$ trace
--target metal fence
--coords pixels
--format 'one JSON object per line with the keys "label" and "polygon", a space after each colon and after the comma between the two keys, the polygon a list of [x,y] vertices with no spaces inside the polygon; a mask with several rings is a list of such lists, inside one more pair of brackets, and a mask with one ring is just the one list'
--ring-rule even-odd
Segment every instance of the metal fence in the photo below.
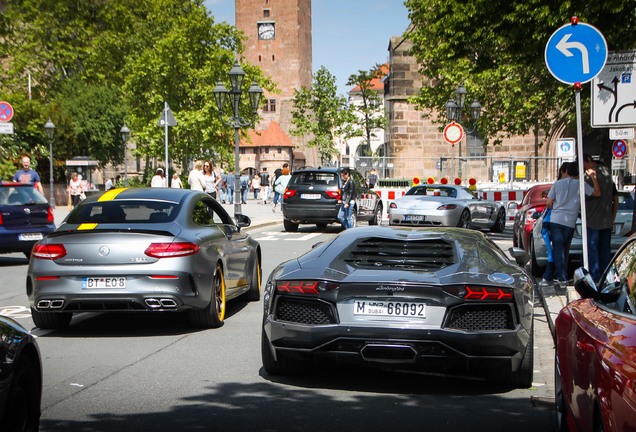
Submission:
{"label": "metal fence", "polygon": [[[481,183],[541,182],[553,182],[556,178],[558,169],[564,160],[559,158],[508,156],[510,157],[492,156],[485,157],[432,157],[428,158],[422,157],[405,158],[389,157],[360,157],[352,158],[353,166],[367,176],[371,170],[376,170],[379,179],[411,179],[418,176],[424,182],[429,176],[438,181],[444,177],[452,181],[458,177],[464,182],[472,178]],[[618,164],[613,162],[614,166],[620,165],[621,169],[611,169],[618,185],[633,184],[636,179],[636,157],[626,157]]]}

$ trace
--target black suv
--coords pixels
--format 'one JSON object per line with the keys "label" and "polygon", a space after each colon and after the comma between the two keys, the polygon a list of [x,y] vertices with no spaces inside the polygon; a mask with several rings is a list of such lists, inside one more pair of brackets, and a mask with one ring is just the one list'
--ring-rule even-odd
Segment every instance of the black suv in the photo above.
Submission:
{"label": "black suv", "polygon": [[[340,175],[342,168],[304,168],[293,173],[285,191],[282,207],[284,219],[284,227],[286,231],[296,232],[299,224],[315,224],[319,227],[324,227],[331,223],[339,223],[337,218],[341,205],[341,193],[342,181]],[[371,225],[376,225],[381,222],[382,214],[382,202],[378,194],[368,187],[363,177],[358,171],[351,169],[351,180],[355,182],[356,191],[355,208],[352,214],[354,227],[357,221],[366,220]]]}

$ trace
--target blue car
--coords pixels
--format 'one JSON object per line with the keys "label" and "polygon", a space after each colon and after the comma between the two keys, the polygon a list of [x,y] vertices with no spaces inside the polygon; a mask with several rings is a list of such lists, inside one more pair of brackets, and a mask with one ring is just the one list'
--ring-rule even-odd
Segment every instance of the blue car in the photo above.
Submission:
{"label": "blue car", "polygon": [[10,253],[19,252],[24,253],[26,257],[30,258],[32,249],[35,243],[42,239],[55,230],[54,218],[52,209],[45,197],[30,184],[26,184],[11,182],[1,182],[0,187],[0,253]]}

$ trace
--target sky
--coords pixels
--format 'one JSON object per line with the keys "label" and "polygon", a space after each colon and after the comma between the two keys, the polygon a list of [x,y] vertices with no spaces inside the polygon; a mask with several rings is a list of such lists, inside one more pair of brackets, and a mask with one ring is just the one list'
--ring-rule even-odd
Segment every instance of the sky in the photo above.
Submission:
{"label": "sky", "polygon": [[[312,35],[313,39],[312,68],[314,73],[323,65],[334,77],[335,75],[339,94],[344,95],[352,88],[345,85],[350,75],[355,74],[360,70],[368,70],[378,63],[385,63],[389,60],[388,46],[391,37],[403,34],[409,24],[408,12],[402,0],[312,0]],[[231,25],[235,24],[234,0],[208,0],[203,3],[211,12],[217,22],[225,21]]]}

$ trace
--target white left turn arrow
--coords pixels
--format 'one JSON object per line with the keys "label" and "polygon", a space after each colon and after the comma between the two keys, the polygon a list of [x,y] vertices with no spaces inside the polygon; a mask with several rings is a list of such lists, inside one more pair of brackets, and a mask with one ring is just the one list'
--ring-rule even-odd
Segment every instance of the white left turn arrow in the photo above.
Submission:
{"label": "white left turn arrow", "polygon": [[569,49],[577,49],[581,52],[583,73],[588,74],[590,70],[589,61],[589,57],[587,49],[583,43],[577,42],[569,42],[569,38],[573,35],[570,33],[563,36],[563,37],[556,46],[557,49],[567,57],[572,57],[573,53]]}

